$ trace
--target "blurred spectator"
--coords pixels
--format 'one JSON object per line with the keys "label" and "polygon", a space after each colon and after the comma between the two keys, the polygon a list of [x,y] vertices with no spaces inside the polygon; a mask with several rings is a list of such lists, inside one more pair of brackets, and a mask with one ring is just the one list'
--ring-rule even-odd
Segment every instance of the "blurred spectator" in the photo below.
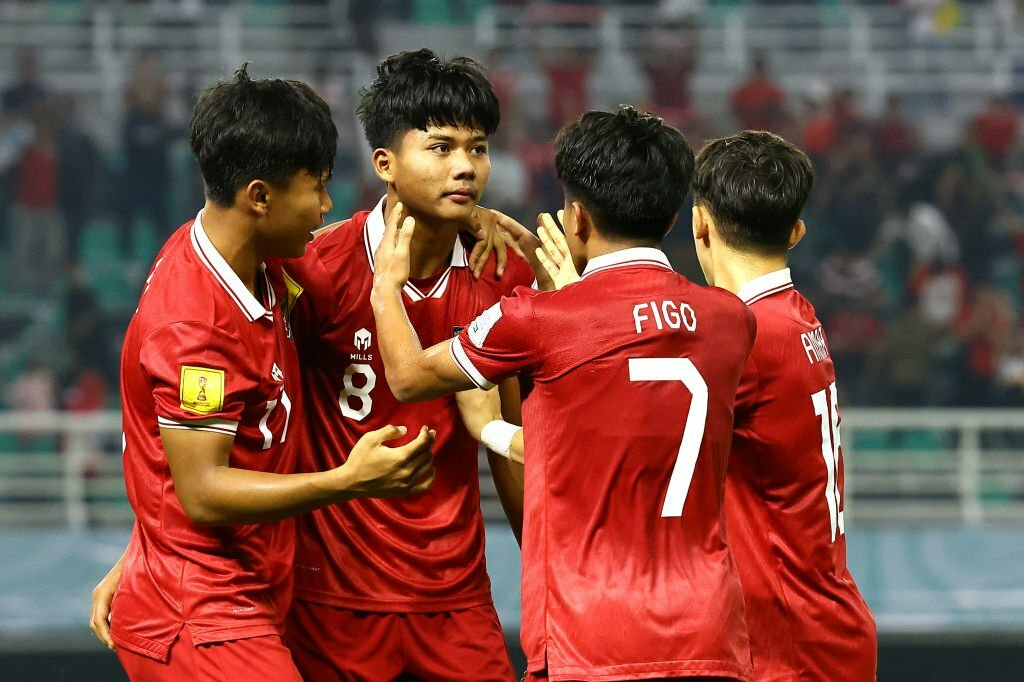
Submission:
{"label": "blurred spectator", "polygon": [[766,130],[777,131],[783,122],[784,116],[785,93],[769,73],[767,63],[763,55],[758,55],[755,59],[747,79],[732,92],[730,99],[734,116],[741,129]]}
{"label": "blurred spectator", "polygon": [[828,157],[836,151],[839,139],[833,118],[831,113],[819,99],[805,98],[805,119],[802,131],[802,148],[815,163],[820,165],[826,161]]}
{"label": "blurred spectator", "polygon": [[1000,168],[1004,167],[1009,153],[1017,138],[1019,127],[1019,113],[1010,101],[1009,96],[999,95],[990,98],[984,108],[976,114],[973,120],[973,125],[977,139],[990,161]]}
{"label": "blurred spectator", "polygon": [[121,138],[124,161],[122,189],[116,198],[119,203],[122,255],[131,259],[132,231],[137,228],[136,218],[144,216],[160,239],[172,229],[167,214],[167,199],[170,175],[169,154],[172,137],[166,114],[166,105],[171,93],[155,54],[146,51],[133,65],[132,73],[124,91],[125,112],[123,117]]}
{"label": "blurred spectator", "polygon": [[550,49],[544,53],[543,69],[548,82],[548,117],[551,126],[554,130],[588,110],[590,99],[588,89],[589,75],[594,54],[588,49],[582,48]]}
{"label": "blurred spectator", "polygon": [[927,201],[918,201],[907,205],[904,197],[898,202],[895,211],[885,217],[878,235],[876,250],[883,252],[893,246],[897,242],[902,242],[911,254],[913,267],[929,266],[935,263],[949,264],[958,262],[960,255],[959,241],[940,210]]}
{"label": "blurred spectator", "polygon": [[888,168],[895,169],[903,162],[911,158],[919,147],[920,141],[920,134],[916,127],[905,115],[902,96],[892,92],[887,98],[885,110],[881,119],[874,124],[872,134],[875,155],[879,162]]}
{"label": "blurred spectator", "polygon": [[[17,412],[45,412],[58,409],[56,383],[52,374],[39,357],[33,355],[28,360],[22,373],[8,386],[5,397],[8,409]],[[25,451],[33,451],[46,448],[53,442],[49,434],[30,432],[21,432],[16,434],[18,449]]]}
{"label": "blurred spectator", "polygon": [[72,412],[93,412],[109,408],[109,385],[100,371],[94,368],[87,366],[78,371],[74,379],[63,392],[62,397],[63,408]]}
{"label": "blurred spectator", "polygon": [[658,12],[659,20],[653,23],[646,38],[640,48],[642,64],[648,81],[650,108],[675,126],[683,126],[697,114],[691,103],[690,82],[697,64],[700,52],[700,27],[697,13],[703,3],[674,3],[663,3]]}
{"label": "blurred spectator", "polygon": [[72,267],[67,289],[64,295],[63,303],[65,322],[65,340],[73,375],[77,367],[91,367],[100,370],[109,380],[117,380],[117,370],[112,353],[111,339],[105,314],[93,289],[88,285],[83,267],[77,264]]}
{"label": "blurred spectator", "polygon": [[[940,343],[945,337],[941,330],[924,323],[917,306],[913,306],[901,312],[886,325],[882,339],[869,356],[864,373],[859,382],[861,387],[871,391],[856,401],[865,404],[903,407],[936,404],[936,391],[932,390],[936,378],[935,369],[940,350]],[[842,376],[857,378],[846,373],[837,362],[837,372]]]}
{"label": "blurred spectator", "polygon": [[1016,339],[1019,335],[1018,317],[1012,302],[1005,292],[994,286],[986,285],[979,288],[970,304],[965,309],[956,326],[956,334],[963,345],[963,357],[960,363],[959,396],[963,404],[986,406],[994,405],[999,394],[998,373],[1002,359],[1008,355],[1017,347]]}
{"label": "blurred spectator", "polygon": [[15,118],[25,116],[34,108],[45,103],[47,96],[47,92],[39,78],[37,56],[33,50],[23,49],[17,54],[16,81],[3,90],[2,99],[3,110],[7,115]]}
{"label": "blurred spectator", "polygon": [[28,359],[24,370],[8,387],[6,395],[6,401],[9,408],[16,411],[35,412],[49,411],[55,409],[57,404],[56,395],[56,385],[52,374],[38,356],[33,356]]}
{"label": "blurred spectator", "polygon": [[54,114],[45,107],[39,107],[34,112],[32,121],[35,134],[32,142],[22,156],[17,169],[12,222],[12,261],[9,268],[10,288],[16,291],[46,294],[56,290],[64,265],[66,236],[58,206],[56,140],[54,125]]}
{"label": "blurred spectator", "polygon": [[944,332],[949,332],[953,324],[961,315],[969,293],[969,286],[966,274],[960,266],[938,259],[919,267],[912,277],[909,286],[916,299],[920,318],[925,324]]}
{"label": "blurred spectator", "polygon": [[58,201],[67,237],[67,252],[70,262],[80,258],[82,236],[91,218],[95,203],[96,188],[101,174],[99,153],[93,140],[78,123],[76,101],[72,96],[62,98],[60,113],[62,121],[57,132],[57,183]]}
{"label": "blurred spectator", "polygon": [[12,218],[10,208],[13,203],[16,181],[16,165],[33,136],[32,126],[29,122],[29,114],[33,110],[41,107],[46,102],[47,92],[39,78],[36,54],[33,50],[23,49],[17,53],[15,79],[0,93],[0,234],[7,236]]}

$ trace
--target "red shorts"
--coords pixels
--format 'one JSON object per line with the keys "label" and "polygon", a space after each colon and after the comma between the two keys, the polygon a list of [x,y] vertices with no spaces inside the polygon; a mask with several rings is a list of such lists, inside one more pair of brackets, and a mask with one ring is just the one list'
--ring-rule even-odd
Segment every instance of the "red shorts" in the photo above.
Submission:
{"label": "red shorts", "polygon": [[117,655],[130,680],[134,682],[234,682],[241,680],[248,682],[303,682],[289,652],[277,634],[194,646],[188,628],[184,627],[171,647],[168,660],[164,663],[118,646]]}
{"label": "red shorts", "polygon": [[515,680],[500,624],[494,607],[489,604],[462,610],[436,613],[386,613],[358,611],[305,601],[294,601],[287,620],[286,636],[296,664],[307,682],[389,682],[407,677],[425,682],[511,682]]}

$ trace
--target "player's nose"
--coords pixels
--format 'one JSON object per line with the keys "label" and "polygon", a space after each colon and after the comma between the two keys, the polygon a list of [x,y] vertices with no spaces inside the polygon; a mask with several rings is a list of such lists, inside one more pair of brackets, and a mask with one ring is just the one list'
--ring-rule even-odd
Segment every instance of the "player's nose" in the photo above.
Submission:
{"label": "player's nose", "polygon": [[451,156],[452,160],[452,176],[457,179],[466,178],[475,178],[476,174],[476,168],[469,154],[465,150],[461,150]]}

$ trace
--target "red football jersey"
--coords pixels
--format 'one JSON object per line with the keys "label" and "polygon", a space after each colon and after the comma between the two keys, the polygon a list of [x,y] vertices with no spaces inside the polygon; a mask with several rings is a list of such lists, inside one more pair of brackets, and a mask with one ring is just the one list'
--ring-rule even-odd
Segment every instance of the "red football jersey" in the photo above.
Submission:
{"label": "red football jersey", "polygon": [[212,245],[198,217],[175,232],[157,257],[124,340],[121,365],[124,448],[123,461],[127,491],[136,519],[112,610],[111,632],[117,645],[163,661],[182,626],[188,626],[193,643],[200,644],[282,633],[282,623],[291,595],[294,521],[252,525],[204,527],[190,521],[176,495],[159,429],[191,429],[234,435],[229,464],[234,467],[277,473],[295,473],[297,462],[294,422],[299,418],[298,364],[294,344],[283,325],[279,272],[267,268],[259,278],[260,299],[253,296]]}
{"label": "red football jersey", "polygon": [[[434,448],[435,479],[428,492],[406,499],[362,499],[318,510],[299,520],[296,562],[296,598],[353,609],[386,612],[432,612],[465,608],[492,602],[485,566],[483,520],[480,512],[477,443],[465,430],[453,396],[412,404],[400,404],[389,389],[375,339],[376,326],[369,298],[372,282],[372,257],[384,234],[383,201],[371,212],[362,212],[334,230],[319,236],[310,246],[305,257],[287,270],[304,290],[292,316],[302,356],[308,443],[299,466],[311,471],[340,466],[361,436],[389,424],[408,426],[410,441],[424,424],[437,430]],[[405,307],[424,347],[451,338],[483,310],[518,285],[533,282],[533,274],[526,262],[512,254],[502,280],[495,279],[493,258],[479,281],[473,278],[462,242],[455,240],[450,265],[438,277],[405,286]]]}
{"label": "red football jersey", "polygon": [[536,382],[523,407],[525,430],[525,513],[522,552],[522,641],[531,672],[546,669],[550,680],[633,679],[702,675],[750,678],[750,661],[740,585],[726,541],[722,497],[731,438],[735,391],[756,330],[753,317],[736,297],[720,289],[699,287],[672,271],[661,250],[636,247],[591,259],[581,281],[550,294],[521,289],[483,313],[452,344],[452,355],[476,385],[485,387],[521,371]]}
{"label": "red football jersey", "polygon": [[743,286],[739,293],[757,318],[757,335],[737,396],[735,432],[726,489],[726,508],[731,540],[745,595],[755,675],[757,681],[824,680],[831,682],[866,682],[875,679],[877,648],[875,623],[846,566],[843,503],[843,469],[835,373],[824,332],[811,304],[794,290],[788,269],[767,274]]}

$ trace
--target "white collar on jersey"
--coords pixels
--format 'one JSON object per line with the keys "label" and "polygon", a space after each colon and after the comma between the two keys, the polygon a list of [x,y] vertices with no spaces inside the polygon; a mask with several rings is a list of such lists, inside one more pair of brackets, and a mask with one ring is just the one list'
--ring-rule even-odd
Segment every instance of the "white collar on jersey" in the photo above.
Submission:
{"label": "white collar on jersey", "polygon": [[581,277],[586,277],[593,273],[617,267],[633,265],[657,265],[668,269],[672,269],[665,253],[660,249],[649,247],[633,247],[598,256],[589,260]]}
{"label": "white collar on jersey", "polygon": [[[411,283],[406,283],[404,290],[411,300],[415,301],[430,298],[441,298],[446,289],[452,267],[468,267],[468,256],[459,238],[455,238],[450,265],[441,276],[430,291],[424,293]],[[386,195],[378,203],[367,218],[364,229],[364,244],[372,273],[374,266],[373,257],[383,239],[385,228],[384,206],[386,201]]]}
{"label": "white collar on jersey", "polygon": [[736,295],[747,305],[771,295],[793,287],[790,269],[786,268],[765,274],[742,285]]}
{"label": "white collar on jersey", "polygon": [[[202,210],[197,215],[190,231],[191,243],[200,260],[211,272],[216,280],[225,290],[242,311],[250,322],[263,318],[273,319],[272,313],[248,289],[216,249],[206,233],[201,221]],[[265,264],[261,263],[260,267],[271,308],[275,303],[276,296],[267,276]]]}

